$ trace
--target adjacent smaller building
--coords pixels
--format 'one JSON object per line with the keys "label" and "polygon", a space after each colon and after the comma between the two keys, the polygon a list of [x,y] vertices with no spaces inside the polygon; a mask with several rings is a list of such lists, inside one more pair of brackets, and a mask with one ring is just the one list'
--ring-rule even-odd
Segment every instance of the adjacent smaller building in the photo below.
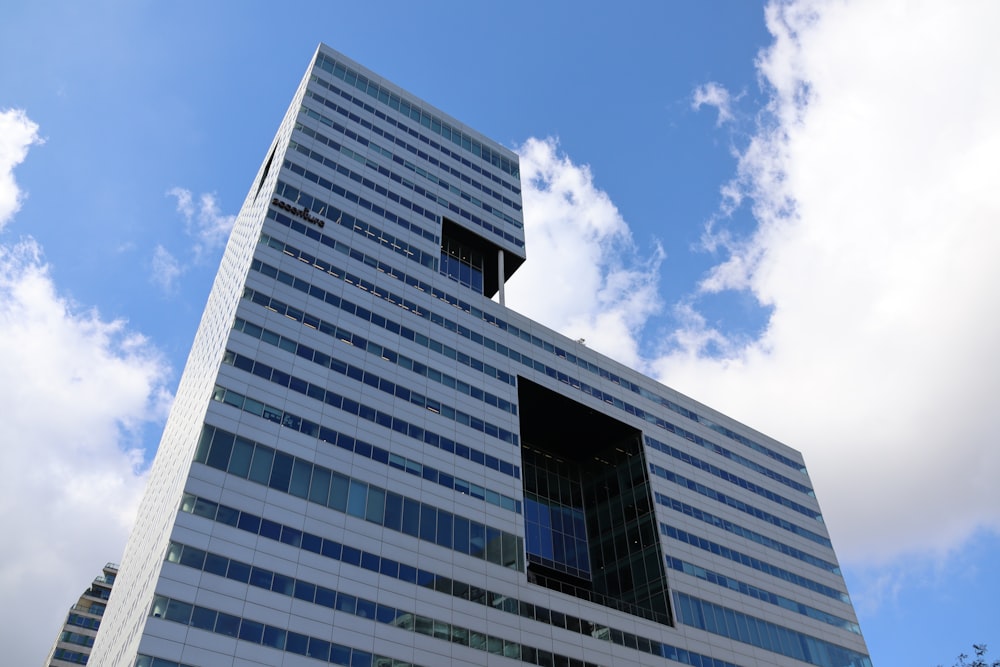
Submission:
{"label": "adjacent smaller building", "polygon": [[45,662],[45,667],[67,667],[71,665],[83,665],[87,664],[97,631],[100,625],[118,570],[118,564],[108,562],[103,569],[103,574],[95,578],[89,588],[84,591],[77,602],[70,608],[64,625]]}

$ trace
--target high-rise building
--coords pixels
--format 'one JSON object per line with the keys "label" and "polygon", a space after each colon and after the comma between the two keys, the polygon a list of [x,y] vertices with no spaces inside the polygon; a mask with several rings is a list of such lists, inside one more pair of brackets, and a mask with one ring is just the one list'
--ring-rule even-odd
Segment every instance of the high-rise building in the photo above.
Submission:
{"label": "high-rise building", "polygon": [[326,46],[320,47],[298,89],[236,220],[189,357],[94,653],[100,666],[337,665],[363,666],[534,665],[566,667],[638,665],[871,667],[869,657],[800,453],[504,307],[504,283],[526,259],[517,155]]}
{"label": "high-rise building", "polygon": [[76,603],[69,609],[66,620],[44,664],[47,667],[68,667],[78,665],[86,665],[110,595],[117,574],[118,564],[108,562],[103,569],[103,573],[94,579],[90,586],[83,592]]}

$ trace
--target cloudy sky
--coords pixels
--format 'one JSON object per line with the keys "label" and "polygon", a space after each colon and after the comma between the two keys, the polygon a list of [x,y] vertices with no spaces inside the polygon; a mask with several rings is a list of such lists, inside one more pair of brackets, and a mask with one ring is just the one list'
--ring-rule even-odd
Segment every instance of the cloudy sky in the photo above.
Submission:
{"label": "cloudy sky", "polygon": [[495,7],[458,2],[294,3],[201,6],[98,0],[89,4],[11,2],[0,25],[0,398],[0,467],[8,477],[0,488],[0,588],[13,614],[0,630],[12,664],[40,664],[73,597],[120,552],[229,227],[317,41],[324,41],[520,153],[529,259],[509,286],[507,304],[804,452],[876,665],[945,665],[974,642],[1000,643],[1000,352],[1000,170],[994,164],[1000,149],[1000,4],[993,2],[820,1],[663,3],[511,2]]}

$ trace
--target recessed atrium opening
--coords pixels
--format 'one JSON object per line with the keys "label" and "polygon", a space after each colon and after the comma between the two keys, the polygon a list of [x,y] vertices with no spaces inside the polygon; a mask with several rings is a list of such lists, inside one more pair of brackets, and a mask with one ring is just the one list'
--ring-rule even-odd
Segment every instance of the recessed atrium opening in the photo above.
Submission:
{"label": "recessed atrium opening", "polygon": [[671,625],[665,569],[639,430],[519,376],[518,385],[522,454],[528,582]]}
{"label": "recessed atrium opening", "polygon": [[492,298],[500,288],[500,252],[504,254],[503,273],[505,282],[522,262],[523,258],[503,250],[496,244],[491,242],[448,218],[442,218],[440,272],[463,285]]}

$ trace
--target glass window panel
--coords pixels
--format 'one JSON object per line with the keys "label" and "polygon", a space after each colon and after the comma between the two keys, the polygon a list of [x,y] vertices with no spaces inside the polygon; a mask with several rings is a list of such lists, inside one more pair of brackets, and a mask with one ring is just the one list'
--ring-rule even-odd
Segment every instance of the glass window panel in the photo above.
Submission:
{"label": "glass window panel", "polygon": [[268,485],[272,488],[282,492],[288,491],[293,461],[292,457],[281,452],[275,453],[271,474]]}
{"label": "glass window panel", "polygon": [[307,655],[312,658],[328,662],[330,654],[330,650],[331,646],[330,642],[313,637],[310,636]]}
{"label": "glass window panel", "polygon": [[301,655],[306,655],[308,648],[308,636],[293,632],[288,632],[286,636],[286,643],[285,650],[289,652]]}
{"label": "glass window panel", "polygon": [[453,524],[453,515],[447,512],[439,511],[437,519],[437,528],[436,543],[446,548],[451,549],[453,544],[452,540]]}
{"label": "glass window panel", "polygon": [[321,586],[317,586],[315,593],[315,603],[324,607],[333,608],[336,600],[336,592]]}
{"label": "glass window panel", "polygon": [[228,471],[232,474],[246,479],[249,471],[254,447],[252,443],[244,438],[236,438],[229,464]]}
{"label": "glass window panel", "polygon": [[358,518],[365,518],[365,508],[367,496],[368,485],[357,480],[350,480],[347,513]]}
{"label": "glass window panel", "polygon": [[341,558],[342,562],[352,565],[359,566],[361,557],[361,551],[356,548],[345,545],[344,544]]}
{"label": "glass window panel", "polygon": [[341,592],[337,594],[336,606],[337,610],[345,612],[353,615],[355,612],[357,603],[357,599],[353,596]]}
{"label": "glass window panel", "polygon": [[342,545],[334,540],[324,539],[322,543],[321,552],[324,556],[337,560],[341,560],[342,550]]}
{"label": "glass window panel", "polygon": [[469,554],[469,520],[457,515],[454,518],[454,524],[453,547],[457,552]]}
{"label": "glass window panel", "polygon": [[271,648],[275,648],[281,651],[285,651],[285,631],[272,625],[266,625],[264,628],[264,634],[261,643],[265,646],[270,646]]}
{"label": "glass window panel", "polygon": [[420,539],[432,542],[435,542],[436,529],[437,525],[436,508],[429,505],[421,505]]}
{"label": "glass window panel", "polygon": [[194,460],[200,463],[205,463],[210,444],[215,431],[214,427],[208,426],[206,425],[203,429],[195,455]]}
{"label": "glass window panel", "polygon": [[266,485],[270,478],[270,472],[274,454],[274,450],[270,448],[262,446],[256,446],[254,452],[249,475],[249,479],[258,483]]}
{"label": "glass window panel", "polygon": [[349,486],[349,479],[336,473],[332,473],[331,479],[330,494],[328,506],[342,512],[346,511]]}
{"label": "glass window panel", "polygon": [[206,557],[204,568],[204,571],[213,574],[220,576],[225,576],[229,563],[229,559],[218,555],[209,553]]}
{"label": "glass window panel", "polygon": [[386,494],[385,503],[384,521],[383,525],[391,530],[400,531],[402,524],[402,513],[403,501],[402,497],[396,494],[390,492]]}
{"label": "glass window panel", "polygon": [[261,623],[253,621],[247,619],[243,619],[240,626],[239,635],[239,639],[259,644],[262,640],[264,625]]}
{"label": "glass window panel", "polygon": [[181,555],[180,564],[199,570],[203,568],[206,553],[202,550],[189,546],[185,546]]}
{"label": "glass window panel", "polygon": [[281,530],[280,539],[282,543],[290,545],[297,548],[301,548],[303,532],[288,526],[282,526]]}
{"label": "glass window panel", "polygon": [[217,430],[213,439],[212,444],[206,463],[212,467],[221,470],[226,470],[233,445],[234,439],[234,435],[225,431]]}
{"label": "glass window panel", "polygon": [[370,619],[375,618],[375,614],[376,604],[370,601],[362,599],[357,599],[357,606],[356,615],[363,618]]}
{"label": "glass window panel", "polygon": [[162,596],[154,596],[153,602],[151,606],[150,615],[156,618],[162,618],[164,615],[168,601],[168,599]]}
{"label": "glass window panel", "polygon": [[217,613],[213,610],[197,606],[194,607],[190,623],[194,627],[210,631],[214,631]]}
{"label": "glass window panel", "polygon": [[380,558],[378,555],[368,552],[362,552],[361,561],[361,567],[374,572],[379,572],[380,568]]}
{"label": "glass window panel", "polygon": [[193,610],[193,605],[176,600],[172,599],[167,602],[165,617],[166,619],[184,624],[188,624]]}
{"label": "glass window panel", "polygon": [[329,661],[334,664],[345,666],[350,666],[350,658],[351,650],[349,647],[333,644],[331,647],[331,651]]}
{"label": "glass window panel", "polygon": [[295,459],[293,464],[291,480],[289,486],[288,492],[292,495],[302,498],[308,497],[310,479],[312,471],[312,465],[300,459]]}
{"label": "glass window panel", "polygon": [[365,515],[366,520],[382,525],[385,508],[386,492],[373,486],[368,487],[367,504]]}
{"label": "glass window panel", "polygon": [[240,514],[239,510],[221,505],[218,508],[216,516],[216,521],[225,525],[237,527]]}
{"label": "glass window panel", "polygon": [[180,562],[180,557],[183,547],[183,545],[171,542],[169,546],[165,560],[168,562],[176,563]]}
{"label": "glass window panel", "polygon": [[350,662],[351,667],[371,667],[372,663],[372,654],[355,649],[352,651],[351,664]]}
{"label": "glass window panel", "polygon": [[271,588],[272,591],[288,596],[293,595],[294,579],[292,578],[278,573],[274,573],[273,578],[273,582]]}
{"label": "glass window panel", "polygon": [[408,535],[415,536],[419,535],[420,505],[416,501],[404,497],[402,531]]}
{"label": "glass window panel", "polygon": [[277,541],[280,539],[281,529],[281,525],[273,521],[261,518],[261,526],[259,534],[264,537]]}
{"label": "glass window panel", "polygon": [[316,592],[316,586],[308,582],[297,580],[294,583],[294,597],[309,602],[313,602]]}
{"label": "glass window panel", "polygon": [[217,508],[217,503],[199,498],[195,502],[193,510],[193,514],[212,520],[214,520]]}
{"label": "glass window panel", "polygon": [[257,567],[252,567],[250,575],[250,583],[255,586],[270,590],[273,578],[273,574],[271,571]]}
{"label": "glass window panel", "polygon": [[311,484],[309,494],[309,501],[326,505],[329,497],[330,481],[331,475],[330,471],[319,466],[313,466]]}
{"label": "glass window panel", "polygon": [[485,551],[485,526],[480,523],[470,521],[470,554],[476,556],[482,556]]}
{"label": "glass window panel", "polygon": [[251,569],[249,565],[235,561],[230,561],[227,573],[227,578],[244,583],[247,583],[249,579]]}

